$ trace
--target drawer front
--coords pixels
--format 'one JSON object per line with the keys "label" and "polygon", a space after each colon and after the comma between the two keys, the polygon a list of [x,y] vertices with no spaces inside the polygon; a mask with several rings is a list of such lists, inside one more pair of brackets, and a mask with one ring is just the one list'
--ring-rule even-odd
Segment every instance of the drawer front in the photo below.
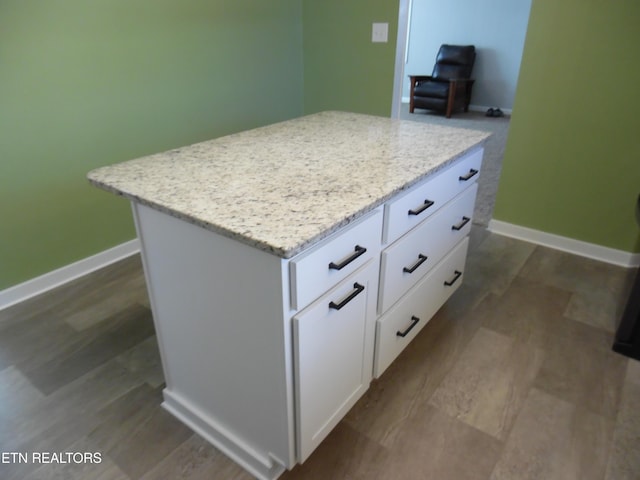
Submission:
{"label": "drawer front", "polygon": [[379,254],[382,225],[382,209],[377,209],[371,214],[354,225],[330,237],[317,246],[290,261],[291,295],[291,307],[296,310],[302,308],[318,297],[366,263],[370,259]]}
{"label": "drawer front", "polygon": [[468,237],[462,240],[439,264],[408,292],[407,296],[398,303],[383,316],[379,318],[376,324],[376,344],[374,366],[374,377],[379,377],[431,318],[462,282],[468,244]]}
{"label": "drawer front", "polygon": [[476,182],[479,175],[484,149],[480,148],[467,154],[445,170],[415,187],[400,198],[387,204],[385,208],[385,225],[383,239],[383,243],[391,243],[422,221],[434,213],[448,201]]}
{"label": "drawer front", "polygon": [[419,281],[432,267],[438,263],[451,248],[460,242],[470,231],[475,199],[478,186],[475,184],[448,203],[439,211],[397,241],[383,252],[381,258],[381,278],[379,302],[379,313],[384,312],[396,302],[405,292]]}
{"label": "drawer front", "polygon": [[334,427],[367,389],[371,378],[373,350],[373,339],[378,262],[373,260],[319,299],[293,317],[296,414],[298,461],[303,462]]}

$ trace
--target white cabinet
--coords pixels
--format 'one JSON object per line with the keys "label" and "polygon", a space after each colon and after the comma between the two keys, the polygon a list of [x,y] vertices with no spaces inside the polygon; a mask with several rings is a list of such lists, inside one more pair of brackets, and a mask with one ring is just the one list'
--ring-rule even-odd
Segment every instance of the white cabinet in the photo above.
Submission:
{"label": "white cabinet", "polygon": [[133,207],[166,381],[163,406],[259,479],[272,479],[306,459],[367,389],[373,376],[379,376],[461,283],[482,155],[482,148],[472,151],[405,192],[398,193],[383,204],[289,260],[133,201]]}

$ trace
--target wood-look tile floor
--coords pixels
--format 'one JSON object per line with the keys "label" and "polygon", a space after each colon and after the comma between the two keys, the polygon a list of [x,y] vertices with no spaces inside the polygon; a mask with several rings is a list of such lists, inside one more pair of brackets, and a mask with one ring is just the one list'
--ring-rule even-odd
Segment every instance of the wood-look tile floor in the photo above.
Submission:
{"label": "wood-look tile floor", "polygon": [[[342,421],[306,462],[283,475],[282,479],[372,479],[503,480],[640,479],[640,363],[611,352],[612,339],[632,278],[628,270],[491,234],[479,226],[474,226],[465,283]],[[252,477],[160,408],[163,377],[140,261],[136,256],[0,313],[0,478],[4,480],[31,479],[133,480],[186,479],[248,479]],[[101,463],[33,464],[30,452],[99,452]],[[30,455],[28,463],[10,460],[12,452]]]}

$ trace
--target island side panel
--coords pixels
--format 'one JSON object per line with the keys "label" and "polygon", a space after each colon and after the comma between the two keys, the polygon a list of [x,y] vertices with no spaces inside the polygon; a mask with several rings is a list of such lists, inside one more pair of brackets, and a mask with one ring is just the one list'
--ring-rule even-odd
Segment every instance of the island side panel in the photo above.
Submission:
{"label": "island side panel", "polygon": [[295,463],[290,315],[287,261],[280,258],[137,203],[132,202],[141,247],[145,271],[167,384],[164,394],[166,408],[260,478],[274,477]]}

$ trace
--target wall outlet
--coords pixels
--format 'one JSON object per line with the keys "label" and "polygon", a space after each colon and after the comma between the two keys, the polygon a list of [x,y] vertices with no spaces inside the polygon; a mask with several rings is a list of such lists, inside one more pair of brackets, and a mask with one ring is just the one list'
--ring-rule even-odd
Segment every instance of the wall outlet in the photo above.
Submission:
{"label": "wall outlet", "polygon": [[388,40],[388,29],[389,23],[372,23],[372,42],[377,43],[386,43]]}

